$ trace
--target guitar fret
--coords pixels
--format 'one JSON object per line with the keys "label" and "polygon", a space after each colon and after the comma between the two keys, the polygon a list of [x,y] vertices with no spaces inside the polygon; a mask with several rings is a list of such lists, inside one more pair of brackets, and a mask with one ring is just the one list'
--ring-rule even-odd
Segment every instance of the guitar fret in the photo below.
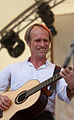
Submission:
{"label": "guitar fret", "polygon": [[54,82],[56,80],[57,76],[55,75],[54,74],[53,81]]}
{"label": "guitar fret", "polygon": [[46,83],[46,82],[43,83],[44,85],[45,88],[47,84]]}
{"label": "guitar fret", "polygon": [[32,88],[26,92],[26,97],[28,97],[39,90],[39,86],[38,85]]}
{"label": "guitar fret", "polygon": [[63,77],[62,76],[61,77],[59,72],[57,75],[58,80],[59,79]]}
{"label": "guitar fret", "polygon": [[46,86],[46,82],[44,82],[39,85],[41,85],[41,89],[45,87]]}
{"label": "guitar fret", "polygon": [[48,85],[53,81],[53,77],[50,78],[52,79],[48,79],[48,84],[46,85]]}
{"label": "guitar fret", "polygon": [[46,86],[49,85],[49,80],[46,81]]}

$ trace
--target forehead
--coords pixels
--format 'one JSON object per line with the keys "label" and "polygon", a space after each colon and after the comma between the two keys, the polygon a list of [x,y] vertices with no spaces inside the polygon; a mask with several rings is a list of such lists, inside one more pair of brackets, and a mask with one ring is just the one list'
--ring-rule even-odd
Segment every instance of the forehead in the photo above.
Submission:
{"label": "forehead", "polygon": [[31,35],[36,34],[42,34],[40,33],[45,34],[49,35],[49,32],[47,30],[40,26],[34,26],[31,31]]}

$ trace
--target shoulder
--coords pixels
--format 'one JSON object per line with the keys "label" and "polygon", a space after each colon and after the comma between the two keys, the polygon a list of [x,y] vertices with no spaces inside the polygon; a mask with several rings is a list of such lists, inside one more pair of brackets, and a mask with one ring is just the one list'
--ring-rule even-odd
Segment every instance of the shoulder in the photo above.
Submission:
{"label": "shoulder", "polygon": [[48,60],[46,61],[46,65],[50,67],[54,67],[55,69],[55,64],[54,64]]}
{"label": "shoulder", "polygon": [[5,68],[0,71],[0,72],[5,71],[11,71],[13,69],[19,68],[26,64],[27,60],[19,62],[16,63],[13,63],[5,67]]}
{"label": "shoulder", "polygon": [[21,67],[26,65],[27,61],[25,61],[27,60],[15,63],[10,64],[8,67],[13,68]]}
{"label": "shoulder", "polygon": [[59,72],[61,69],[60,65],[57,65],[47,60],[46,63],[47,64],[49,68],[53,69],[55,71]]}

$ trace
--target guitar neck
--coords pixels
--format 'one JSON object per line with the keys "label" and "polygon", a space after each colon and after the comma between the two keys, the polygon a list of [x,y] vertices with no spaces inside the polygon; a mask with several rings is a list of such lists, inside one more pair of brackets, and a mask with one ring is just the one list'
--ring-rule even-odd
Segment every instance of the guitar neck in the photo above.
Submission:
{"label": "guitar neck", "polygon": [[[52,77],[48,79],[36,86],[27,91],[26,96],[27,97],[28,97],[38,91],[45,87],[47,87],[47,86],[52,84],[61,78],[63,77],[60,75],[60,72],[56,74]],[[70,70],[72,70],[72,68],[70,67],[67,68]]]}
{"label": "guitar neck", "polygon": [[28,97],[36,92],[49,85],[53,83],[63,77],[60,76],[60,73],[55,74],[53,77],[52,77],[48,79],[36,86],[32,88],[26,92],[26,97]]}

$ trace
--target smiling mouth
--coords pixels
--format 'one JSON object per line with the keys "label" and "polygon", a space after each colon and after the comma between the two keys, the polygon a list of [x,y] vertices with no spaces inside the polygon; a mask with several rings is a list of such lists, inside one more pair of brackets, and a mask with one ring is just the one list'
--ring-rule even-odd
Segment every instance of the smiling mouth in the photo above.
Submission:
{"label": "smiling mouth", "polygon": [[47,48],[38,48],[38,50],[43,51],[47,50],[45,49]]}
{"label": "smiling mouth", "polygon": [[44,54],[48,51],[45,49],[38,49],[39,54],[40,53],[44,53]]}

